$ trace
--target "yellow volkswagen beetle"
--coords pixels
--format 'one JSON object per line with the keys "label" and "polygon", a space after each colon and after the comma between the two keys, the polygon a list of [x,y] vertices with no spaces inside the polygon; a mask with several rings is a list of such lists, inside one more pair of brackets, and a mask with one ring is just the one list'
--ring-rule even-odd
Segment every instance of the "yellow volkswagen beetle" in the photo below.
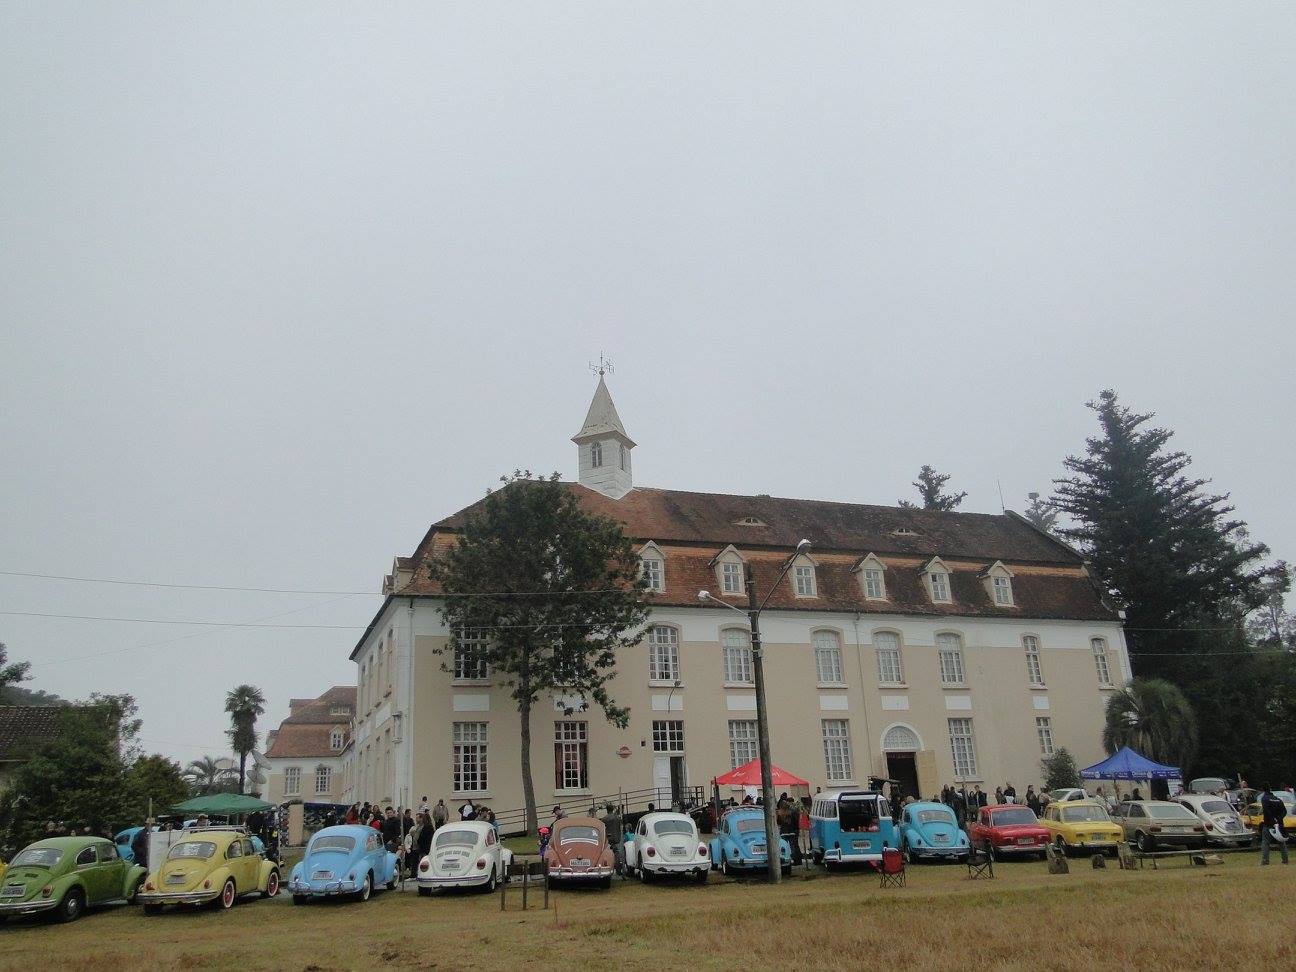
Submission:
{"label": "yellow volkswagen beetle", "polygon": [[[1289,790],[1276,790],[1272,793],[1285,805],[1285,814],[1283,828],[1289,831],[1296,831],[1296,796]],[[1253,794],[1252,801],[1248,803],[1242,815],[1246,823],[1257,830],[1257,834],[1263,825],[1263,813],[1259,800],[1261,795],[1258,791]]]}
{"label": "yellow volkswagen beetle", "polygon": [[221,910],[231,909],[239,897],[256,892],[263,897],[273,897],[279,892],[280,878],[277,864],[256,851],[251,839],[241,828],[202,828],[188,831],[169,847],[163,860],[152,869],[136,899],[144,908],[145,914],[158,914],[166,904],[205,904],[215,902]]}
{"label": "yellow volkswagen beetle", "polygon": [[1112,820],[1103,806],[1094,800],[1071,800],[1060,803],[1051,803],[1043,814],[1040,822],[1049,832],[1056,847],[1067,854],[1082,850],[1116,855],[1118,842],[1123,838],[1122,828]]}

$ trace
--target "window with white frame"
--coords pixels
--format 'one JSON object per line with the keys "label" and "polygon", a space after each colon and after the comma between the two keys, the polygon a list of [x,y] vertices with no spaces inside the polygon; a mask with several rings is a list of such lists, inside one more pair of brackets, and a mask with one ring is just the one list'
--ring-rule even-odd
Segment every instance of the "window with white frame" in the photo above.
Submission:
{"label": "window with white frame", "polygon": [[284,796],[294,796],[300,794],[301,778],[301,771],[300,767],[287,767],[284,771]]}
{"label": "window with white frame", "polygon": [[1028,681],[1031,686],[1041,686],[1045,685],[1042,670],[1039,641],[1037,637],[1028,635],[1023,637],[1023,644],[1025,653]]}
{"label": "window with white frame", "polygon": [[821,630],[812,633],[812,642],[814,649],[817,680],[820,684],[844,685],[844,675],[840,637],[835,631]]}
{"label": "window with white frame", "polygon": [[721,563],[721,570],[722,592],[728,594],[739,594],[743,592],[743,564],[736,562],[726,561]]}
{"label": "window with white frame", "polygon": [[453,788],[455,792],[469,793],[486,791],[488,787],[487,764],[487,722],[454,722],[452,729]]}
{"label": "window with white frame", "polygon": [[737,628],[725,628],[722,633],[724,680],[726,684],[752,684],[754,680],[752,652],[749,631]]}
{"label": "window with white frame", "polygon": [[334,728],[330,734],[330,749],[336,751],[343,749],[344,737],[344,731],[340,728]]}
{"label": "window with white frame", "polygon": [[661,558],[646,554],[641,560],[641,572],[649,591],[660,592],[665,591],[664,576],[664,564]]}
{"label": "window with white frame", "polygon": [[756,720],[730,720],[728,724],[729,728],[729,739],[731,763],[731,769],[735,769],[757,759],[759,755],[757,725]]}
{"label": "window with white frame", "polygon": [[651,681],[674,682],[680,678],[680,667],[678,637],[678,632],[676,628],[664,625],[655,625],[649,629],[649,653],[650,669],[649,676]]}
{"label": "window with white frame", "polygon": [[816,584],[815,571],[813,565],[796,565],[793,571],[795,592],[797,597],[816,597]]}
{"label": "window with white frame", "polygon": [[591,468],[599,468],[603,465],[602,445],[600,441],[593,441],[590,446]]}
{"label": "window with white frame", "polygon": [[1004,575],[994,575],[992,578],[995,605],[1000,606],[1012,606],[1013,602],[1010,578]]}
{"label": "window with white frame", "polygon": [[928,573],[931,597],[934,602],[949,602],[951,599],[949,574],[941,570],[934,570]]}
{"label": "window with white frame", "polygon": [[1051,719],[1048,717],[1036,717],[1035,722],[1042,755],[1046,757],[1054,755],[1054,746],[1051,728]]}
{"label": "window with white frame", "polygon": [[864,579],[865,597],[871,600],[886,600],[884,573],[880,567],[866,567],[863,572]]}
{"label": "window with white frame", "polygon": [[1108,686],[1112,684],[1110,667],[1107,652],[1107,643],[1105,638],[1091,638],[1091,646],[1094,656],[1099,683],[1103,686]]}
{"label": "window with white frame", "polygon": [[852,779],[853,770],[851,756],[851,749],[848,720],[828,719],[821,722],[827,781],[847,781]]}
{"label": "window with white frame", "polygon": [[587,721],[556,721],[554,750],[555,754],[555,790],[584,789],[588,787],[588,760]]}
{"label": "window with white frame", "polygon": [[626,471],[628,467],[628,451],[623,443],[618,443],[619,447],[619,463],[621,471]]}
{"label": "window with white frame", "polygon": [[876,653],[878,677],[880,683],[884,685],[895,684],[903,684],[904,680],[900,640],[899,635],[893,632],[878,632],[873,635]]}
{"label": "window with white frame", "polygon": [[652,728],[653,751],[657,753],[682,753],[684,749],[684,729],[682,720],[653,720]]}
{"label": "window with white frame", "polygon": [[315,775],[315,795],[325,794],[329,792],[331,787],[332,771],[330,767],[321,765],[316,768]]}
{"label": "window with white frame", "polygon": [[949,733],[955,776],[958,781],[977,777],[977,765],[972,730],[972,720],[968,718],[952,718],[948,720]]}
{"label": "window with white frame", "polygon": [[965,681],[964,663],[961,638],[957,635],[947,633],[936,636],[941,684],[946,685],[963,685]]}
{"label": "window with white frame", "polygon": [[485,680],[490,676],[486,656],[488,641],[487,631],[480,628],[463,628],[456,633],[454,652],[454,676],[455,680],[474,681]]}

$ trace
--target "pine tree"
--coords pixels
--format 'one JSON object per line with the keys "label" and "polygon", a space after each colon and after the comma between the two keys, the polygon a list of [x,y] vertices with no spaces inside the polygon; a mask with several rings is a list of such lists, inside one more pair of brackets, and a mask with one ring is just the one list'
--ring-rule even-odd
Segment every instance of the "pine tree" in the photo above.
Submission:
{"label": "pine tree", "polygon": [[1059,513],[1051,501],[1042,498],[1038,492],[1031,492],[1027,495],[1029,500],[1024,513],[1025,518],[1040,530],[1050,534],[1054,532]]}
{"label": "pine tree", "polygon": [[490,676],[509,686],[520,715],[521,771],[528,831],[536,832],[536,799],[531,767],[531,711],[543,693],[558,692],[593,701],[613,725],[623,728],[628,724],[629,710],[616,705],[608,691],[618,651],[638,645],[648,613],[642,597],[646,587],[633,546],[616,521],[586,513],[556,474],[546,479],[518,471],[468,515],[458,542],[429,566],[429,574],[449,596],[441,612],[452,634],[442,653],[471,652],[474,661],[484,662]]}
{"label": "pine tree", "polygon": [[[950,511],[956,509],[967,495],[966,491],[955,494],[944,492],[944,486],[952,476],[938,473],[932,466],[924,464],[921,468],[917,479],[911,484],[918,489],[922,502],[922,508],[927,510]],[[900,507],[911,509],[917,508],[915,504],[902,499],[897,502]]]}

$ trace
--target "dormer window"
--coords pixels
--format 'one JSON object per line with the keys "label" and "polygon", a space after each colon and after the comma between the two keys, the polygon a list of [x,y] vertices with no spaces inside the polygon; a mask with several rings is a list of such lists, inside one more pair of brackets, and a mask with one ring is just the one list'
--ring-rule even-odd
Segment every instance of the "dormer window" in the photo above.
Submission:
{"label": "dormer window", "polygon": [[645,581],[649,591],[660,593],[665,591],[664,556],[655,543],[649,542],[640,552],[641,575]]}
{"label": "dormer window", "polygon": [[602,443],[598,441],[593,441],[590,448],[591,468],[600,468],[603,464]]}
{"label": "dormer window", "polygon": [[727,595],[742,595],[745,591],[744,575],[745,571],[745,562],[734,546],[730,545],[715,558],[711,565],[715,571],[718,585],[721,593]]}
{"label": "dormer window", "polygon": [[342,750],[344,738],[343,730],[339,729],[333,729],[330,735],[330,748],[335,751]]}
{"label": "dormer window", "polygon": [[900,537],[910,537],[919,535],[916,531],[906,527],[899,527],[892,531],[892,535]]}
{"label": "dormer window", "polygon": [[793,570],[796,596],[809,598],[816,596],[816,583],[814,567],[807,565],[796,565]]}
{"label": "dormer window", "polygon": [[1014,607],[1012,584],[1013,575],[1001,562],[997,561],[983,572],[981,576],[987,592],[996,607]]}
{"label": "dormer window", "polygon": [[930,599],[934,603],[948,603],[952,601],[950,577],[950,573],[939,557],[934,557],[926,566],[923,571]]}
{"label": "dormer window", "polygon": [[735,525],[757,527],[764,527],[768,525],[756,517],[748,515],[741,518],[735,522]]}
{"label": "dormer window", "polygon": [[884,566],[876,556],[870,553],[859,562],[856,568],[864,595],[867,600],[881,601],[887,599]]}

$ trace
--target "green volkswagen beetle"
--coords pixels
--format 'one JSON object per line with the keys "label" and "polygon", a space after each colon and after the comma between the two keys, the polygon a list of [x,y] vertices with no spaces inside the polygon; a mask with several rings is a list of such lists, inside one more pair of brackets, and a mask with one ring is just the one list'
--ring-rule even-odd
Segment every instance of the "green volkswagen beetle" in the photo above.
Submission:
{"label": "green volkswagen beetle", "polygon": [[145,869],[121,859],[113,842],[103,838],[79,836],[44,839],[31,844],[14,857],[0,882],[0,917],[50,912],[60,921],[69,922],[80,918],[87,907],[132,900],[145,877]]}

